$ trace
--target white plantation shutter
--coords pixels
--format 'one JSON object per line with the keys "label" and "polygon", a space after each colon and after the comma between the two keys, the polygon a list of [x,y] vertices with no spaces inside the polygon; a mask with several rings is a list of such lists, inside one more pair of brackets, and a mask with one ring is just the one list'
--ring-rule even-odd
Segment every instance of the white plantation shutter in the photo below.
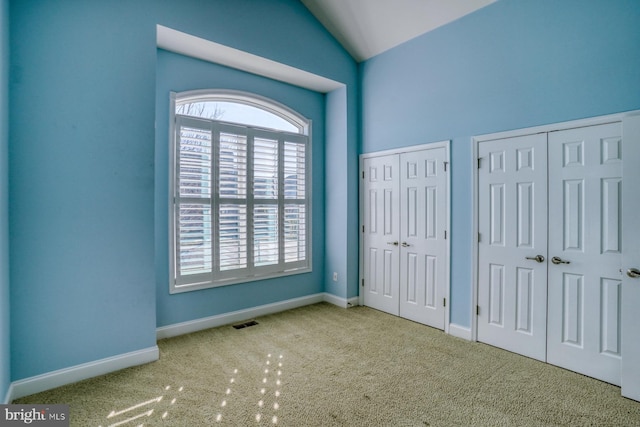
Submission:
{"label": "white plantation shutter", "polygon": [[179,217],[179,238],[178,240],[180,248],[179,259],[180,275],[190,275],[211,273],[212,269],[212,241],[211,218],[211,208],[203,204],[195,204],[181,203],[179,206],[178,219]]}
{"label": "white plantation shutter", "polygon": [[285,262],[303,262],[306,258],[307,237],[306,195],[307,191],[306,186],[306,144],[286,141],[283,146],[284,190],[284,239],[283,246]]}
{"label": "white plantation shutter", "polygon": [[303,200],[305,196],[306,185],[305,168],[306,157],[305,144],[289,142],[284,142],[284,153],[283,157],[285,186],[284,191],[286,199],[298,199]]}
{"label": "white plantation shutter", "polygon": [[294,273],[310,271],[309,248],[309,194],[309,138],[305,135],[254,128],[212,120],[176,115],[175,130],[175,156],[173,192],[174,264],[171,292],[176,292],[229,284]]}
{"label": "white plantation shutter", "polygon": [[247,241],[247,209],[246,204],[222,204],[219,208],[219,221],[218,225],[219,235],[219,261],[220,271],[233,270],[245,268],[248,266]]}
{"label": "white plantation shutter", "polygon": [[269,139],[259,138],[254,138],[253,145],[253,192],[254,198],[263,199],[277,199],[278,195],[278,141]]}
{"label": "white plantation shutter", "polygon": [[218,144],[217,170],[218,188],[217,194],[218,220],[217,224],[218,238],[217,264],[220,272],[233,271],[248,268],[247,243],[247,199],[249,174],[248,167],[248,141],[243,129],[232,129],[216,133]]}
{"label": "white plantation shutter", "polygon": [[218,145],[219,155],[217,165],[219,184],[218,193],[221,198],[229,198],[246,199],[247,193],[248,170],[247,145],[247,140],[246,135],[233,134],[233,133],[224,132],[219,134],[219,141]]}
{"label": "white plantation shutter", "polygon": [[199,281],[210,275],[212,271],[213,238],[211,224],[212,170],[212,134],[207,124],[196,120],[187,120],[179,129],[178,159],[176,172],[179,203],[175,205],[176,227],[176,241],[179,249],[176,255],[177,260],[178,274],[182,277],[190,277],[190,280]]}
{"label": "white plantation shutter", "polygon": [[284,231],[284,252],[285,262],[304,261],[306,257],[306,223],[305,206],[301,204],[297,205],[285,204],[284,208],[285,212]]}
{"label": "white plantation shutter", "polygon": [[253,233],[254,239],[254,247],[253,254],[254,264],[257,266],[271,265],[278,264],[279,257],[278,220],[278,205],[261,205],[254,205]]}

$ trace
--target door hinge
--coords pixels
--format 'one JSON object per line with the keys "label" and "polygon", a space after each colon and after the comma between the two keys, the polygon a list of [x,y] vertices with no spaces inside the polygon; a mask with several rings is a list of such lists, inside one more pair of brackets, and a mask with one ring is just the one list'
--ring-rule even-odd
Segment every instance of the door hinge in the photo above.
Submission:
{"label": "door hinge", "polygon": [[480,169],[481,167],[481,160],[483,159],[479,158],[477,160],[477,168]]}
{"label": "door hinge", "polygon": [[362,233],[366,232],[365,231],[365,227],[363,225],[362,227]]}
{"label": "door hinge", "polygon": [[446,307],[446,298],[443,298],[443,307]]}
{"label": "door hinge", "polygon": [[366,178],[365,177],[365,173],[366,172],[362,171],[362,179]]}
{"label": "door hinge", "polygon": [[478,233],[478,243],[482,242],[481,241],[481,233]]}
{"label": "door hinge", "polygon": [[447,237],[447,230],[444,230],[444,238],[446,241]]}
{"label": "door hinge", "polygon": [[365,282],[363,278],[361,281],[361,286],[364,287],[365,286]]}
{"label": "door hinge", "polygon": [[448,167],[448,163],[450,162],[444,161],[443,163],[444,167],[444,171],[446,172]]}
{"label": "door hinge", "polygon": [[476,315],[479,316],[480,314],[480,308],[478,304],[476,307]]}

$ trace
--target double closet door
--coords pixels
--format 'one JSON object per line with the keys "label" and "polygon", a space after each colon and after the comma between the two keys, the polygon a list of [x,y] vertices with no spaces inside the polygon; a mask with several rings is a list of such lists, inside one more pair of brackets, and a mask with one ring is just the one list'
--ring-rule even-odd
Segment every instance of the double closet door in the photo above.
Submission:
{"label": "double closet door", "polygon": [[446,294],[448,290],[448,250],[447,237],[448,211],[447,146],[440,146],[424,150],[370,157],[364,157],[362,163],[361,207],[362,229],[362,292],[365,305],[383,311],[441,329],[445,327]]}
{"label": "double closet door", "polygon": [[479,231],[478,256],[478,340],[615,384],[620,385],[621,351],[622,258],[622,127],[619,122],[601,125],[481,142],[478,146],[478,221]]}

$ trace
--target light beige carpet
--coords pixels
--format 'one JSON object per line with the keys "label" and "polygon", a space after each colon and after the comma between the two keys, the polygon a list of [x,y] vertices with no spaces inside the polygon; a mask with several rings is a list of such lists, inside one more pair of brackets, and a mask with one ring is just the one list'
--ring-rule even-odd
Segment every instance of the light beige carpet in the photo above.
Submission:
{"label": "light beige carpet", "polygon": [[267,426],[552,426],[556,425],[595,426],[640,426],[640,403],[621,397],[619,388],[584,376],[479,343],[472,343],[449,336],[440,331],[364,307],[345,309],[322,303],[256,319],[259,325],[237,330],[227,326],[160,341],[160,361],[20,399],[16,403],[65,403],[70,405],[72,425],[77,426]]}

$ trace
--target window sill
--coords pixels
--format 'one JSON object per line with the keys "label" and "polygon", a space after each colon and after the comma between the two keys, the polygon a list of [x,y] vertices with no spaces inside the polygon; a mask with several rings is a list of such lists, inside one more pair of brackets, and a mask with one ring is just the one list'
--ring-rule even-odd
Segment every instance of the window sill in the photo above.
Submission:
{"label": "window sill", "polygon": [[190,284],[177,285],[173,284],[170,287],[170,294],[175,294],[187,292],[207,289],[240,284],[267,280],[312,272],[312,267],[301,267],[276,273],[259,275],[260,276],[248,276],[225,279],[226,280],[209,281]]}

